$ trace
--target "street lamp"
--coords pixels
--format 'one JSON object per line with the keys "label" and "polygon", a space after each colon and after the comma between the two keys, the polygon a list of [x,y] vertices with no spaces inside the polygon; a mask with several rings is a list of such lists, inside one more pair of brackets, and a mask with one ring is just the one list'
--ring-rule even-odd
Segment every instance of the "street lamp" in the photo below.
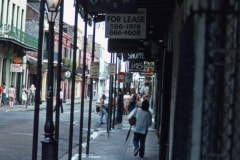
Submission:
{"label": "street lamp", "polygon": [[46,119],[44,129],[45,133],[44,136],[45,136],[43,140],[42,141],[42,160],[56,160],[58,159],[57,150],[57,144],[54,135],[53,111],[53,70],[54,50],[54,26],[56,17],[58,12],[60,1],[61,0],[44,0],[47,5],[47,17],[49,25],[48,44],[48,49],[47,47],[48,53],[48,63],[47,84],[47,98],[46,115]]}

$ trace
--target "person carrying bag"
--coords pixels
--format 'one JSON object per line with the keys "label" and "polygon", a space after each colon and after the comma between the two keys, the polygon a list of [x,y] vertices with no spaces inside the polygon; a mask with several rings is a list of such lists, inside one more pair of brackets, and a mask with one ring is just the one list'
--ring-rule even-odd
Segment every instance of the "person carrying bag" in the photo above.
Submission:
{"label": "person carrying bag", "polygon": [[136,117],[137,107],[135,107],[135,109],[131,111],[129,115],[128,116],[128,121],[130,125],[130,127],[125,140],[127,142],[129,136],[132,128],[132,126],[136,124]]}
{"label": "person carrying bag", "polygon": [[[134,152],[134,156],[137,156],[139,153],[139,157],[143,158],[144,157],[145,149],[145,145],[146,137],[148,132],[148,128],[152,125],[152,116],[150,111],[149,110],[149,103],[147,97],[148,96],[144,96],[144,99],[141,107],[137,107],[128,115],[131,115],[127,118],[130,119],[134,114],[136,118],[136,123],[133,125],[131,125],[130,128],[131,130],[131,126],[133,126],[134,136],[133,137]],[[132,116],[131,114],[132,112]]]}

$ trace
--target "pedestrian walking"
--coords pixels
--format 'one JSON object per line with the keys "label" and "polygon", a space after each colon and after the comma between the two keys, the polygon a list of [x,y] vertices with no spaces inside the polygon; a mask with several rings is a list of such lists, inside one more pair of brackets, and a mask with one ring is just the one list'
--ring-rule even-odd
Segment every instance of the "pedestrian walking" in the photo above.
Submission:
{"label": "pedestrian walking", "polygon": [[28,101],[29,105],[34,105],[35,99],[35,93],[36,89],[34,84],[33,83],[29,89],[29,103]]}
{"label": "pedestrian walking", "polygon": [[103,94],[100,99],[100,123],[103,124],[104,124],[103,118],[105,115],[105,119],[106,123],[108,119],[108,114],[105,107],[107,107],[105,105],[105,101],[104,103],[106,96]]}
{"label": "pedestrian walking", "polygon": [[136,96],[136,105],[137,107],[141,107],[142,102],[142,98],[140,93],[137,93]]}
{"label": "pedestrian walking", "polygon": [[[59,106],[61,110],[61,113],[65,112],[63,110],[63,106],[62,101],[63,103],[63,93],[61,87],[60,90],[60,99]],[[54,111],[56,111],[56,107],[58,106],[55,106]]]}
{"label": "pedestrian walking", "polygon": [[130,113],[136,106],[136,104],[137,98],[136,93],[134,88],[132,88],[131,91],[131,93],[129,105],[129,109],[128,109]]}
{"label": "pedestrian walking", "polygon": [[2,104],[3,106],[7,105],[7,92],[6,87],[4,82],[3,81],[2,85],[1,85],[3,89],[2,94]]}
{"label": "pedestrian walking", "polygon": [[9,87],[7,94],[8,92],[8,99],[10,108],[13,108],[14,106],[16,95],[16,91],[13,85],[11,85],[10,88]]}
{"label": "pedestrian walking", "polygon": [[22,105],[25,105],[27,101],[28,93],[28,91],[26,87],[25,86],[24,84],[22,87],[21,99],[22,97]]}
{"label": "pedestrian walking", "polygon": [[128,111],[130,96],[128,90],[124,96],[123,95],[124,105],[124,114],[127,115],[128,115],[129,111]]}
{"label": "pedestrian walking", "polygon": [[[146,137],[148,132],[148,128],[152,125],[152,116],[150,111],[149,110],[149,103],[147,97],[148,96],[145,96],[143,101],[141,107],[136,107],[136,123],[133,128],[134,134],[133,140],[134,150],[134,156],[137,156],[139,153],[139,157],[143,158],[145,153],[145,145]],[[134,109],[133,112],[135,111]]]}
{"label": "pedestrian walking", "polygon": [[117,100],[117,123],[122,123],[122,118],[124,105],[123,100],[123,94],[121,88],[119,88]]}

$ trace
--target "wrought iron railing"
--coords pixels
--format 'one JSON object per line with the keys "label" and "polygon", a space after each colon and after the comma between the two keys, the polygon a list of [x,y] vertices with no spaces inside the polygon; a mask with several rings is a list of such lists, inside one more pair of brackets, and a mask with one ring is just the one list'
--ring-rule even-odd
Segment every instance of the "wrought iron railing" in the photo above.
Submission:
{"label": "wrought iron railing", "polygon": [[206,48],[205,59],[206,61],[204,74],[205,76],[203,102],[202,122],[201,143],[201,160],[235,160],[239,159],[240,149],[240,131],[239,127],[240,123],[240,113],[239,115],[240,107],[239,94],[240,89],[239,82],[239,37],[239,7],[231,6],[238,9],[234,13],[229,6],[229,10],[223,11],[218,14],[213,15],[211,14],[207,14],[206,29],[207,27],[206,36]]}
{"label": "wrought iron railing", "polygon": [[19,29],[8,24],[0,24],[0,39],[7,39],[16,41],[16,42],[26,46],[27,47],[38,50],[37,49],[38,47],[38,39],[35,37],[26,33]]}

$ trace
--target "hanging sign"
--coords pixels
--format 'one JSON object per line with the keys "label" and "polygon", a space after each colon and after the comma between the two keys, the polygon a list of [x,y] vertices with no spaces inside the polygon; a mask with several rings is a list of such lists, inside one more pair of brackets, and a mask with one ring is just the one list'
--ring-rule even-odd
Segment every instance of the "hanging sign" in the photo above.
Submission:
{"label": "hanging sign", "polygon": [[154,70],[154,67],[145,67],[144,69],[144,73],[147,74],[153,74]]}
{"label": "hanging sign", "polygon": [[117,79],[118,77],[118,82],[124,82],[125,77],[125,73],[124,72],[120,72],[119,71],[118,75]]}
{"label": "hanging sign", "polygon": [[144,68],[144,61],[129,61],[129,71],[132,72],[143,72]]}
{"label": "hanging sign", "polygon": [[116,73],[116,64],[112,63],[109,63],[109,65],[108,69],[110,69],[108,71],[109,75],[115,75]]}
{"label": "hanging sign", "polygon": [[93,62],[91,63],[90,74],[90,78],[98,78],[99,76],[99,62]]}
{"label": "hanging sign", "polygon": [[11,66],[10,71],[13,72],[22,72],[22,64],[11,64]]}
{"label": "hanging sign", "polygon": [[64,74],[65,79],[66,78],[70,78],[71,76],[71,72],[70,71],[66,71]]}
{"label": "hanging sign", "polygon": [[128,60],[129,62],[129,60],[138,61],[144,61],[145,60],[144,53],[142,52],[137,52],[135,53],[131,53],[123,54],[123,56],[124,60]]}
{"label": "hanging sign", "polygon": [[146,37],[146,15],[144,14],[106,14],[105,19],[105,37],[111,39],[145,39]]}
{"label": "hanging sign", "polygon": [[125,83],[131,83],[132,81],[132,73],[127,72],[126,74],[125,72]]}

